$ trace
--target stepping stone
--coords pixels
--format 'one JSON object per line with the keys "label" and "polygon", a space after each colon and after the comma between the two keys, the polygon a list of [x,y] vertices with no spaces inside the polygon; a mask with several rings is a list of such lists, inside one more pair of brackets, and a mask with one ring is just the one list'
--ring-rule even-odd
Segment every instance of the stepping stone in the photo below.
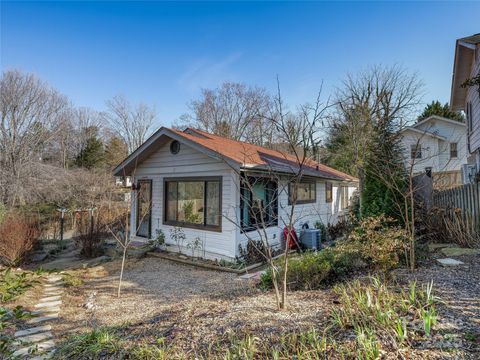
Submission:
{"label": "stepping stone", "polygon": [[56,296],[51,296],[43,298],[38,301],[42,302],[47,302],[60,300],[61,296],[62,295],[54,295]]}
{"label": "stepping stone", "polygon": [[437,259],[437,263],[438,262],[443,266],[447,266],[445,267],[452,266],[456,266],[465,264],[461,261],[456,260],[451,258],[446,258],[442,259]]}
{"label": "stepping stone", "polygon": [[446,256],[452,256],[471,255],[476,255],[480,254],[480,249],[464,248],[456,247],[452,247],[450,248],[444,248],[440,251]]}
{"label": "stepping stone", "polygon": [[[18,350],[12,354],[16,357],[24,357],[28,355],[29,355],[30,348],[31,349],[35,349],[36,347],[38,351],[46,351],[50,350],[55,347],[55,343],[51,340],[48,340],[41,342],[32,346],[25,347]],[[39,358],[42,359],[41,357]]]}
{"label": "stepping stone", "polygon": [[37,323],[48,321],[57,320],[59,316],[59,312],[55,313],[48,314],[44,316],[36,317],[29,320],[28,323],[34,324]]}
{"label": "stepping stone", "polygon": [[446,243],[429,243],[428,246],[429,251],[433,251],[437,249],[441,249],[443,248],[450,247],[454,246],[454,244]]}
{"label": "stepping stone", "polygon": [[51,351],[51,352],[35,356],[29,360],[42,360],[49,359],[54,355],[55,351]]}
{"label": "stepping stone", "polygon": [[44,285],[44,291],[62,291],[64,287],[63,285],[54,285],[48,286],[50,285]]}
{"label": "stepping stone", "polygon": [[58,275],[56,276],[51,276],[47,278],[47,280],[49,283],[61,281],[62,280],[62,276]]}
{"label": "stepping stone", "polygon": [[57,307],[47,308],[39,310],[32,311],[31,314],[34,315],[43,315],[51,313],[57,313],[61,310],[60,309],[57,305]]}
{"label": "stepping stone", "polygon": [[56,307],[62,304],[62,301],[60,300],[56,301],[51,301],[47,302],[39,303],[34,306],[36,308],[51,308]]}
{"label": "stepping stone", "polygon": [[14,336],[18,338],[28,335],[29,335],[42,332],[49,331],[51,330],[51,325],[42,325],[44,326],[40,326],[22,330],[15,332]]}
{"label": "stepping stone", "polygon": [[42,294],[47,297],[48,296],[59,296],[63,294],[63,291],[46,291]]}
{"label": "stepping stone", "polygon": [[48,331],[46,332],[42,332],[29,335],[17,338],[17,343],[21,344],[22,343],[35,343],[40,342],[44,340],[48,340],[53,338],[52,332]]}

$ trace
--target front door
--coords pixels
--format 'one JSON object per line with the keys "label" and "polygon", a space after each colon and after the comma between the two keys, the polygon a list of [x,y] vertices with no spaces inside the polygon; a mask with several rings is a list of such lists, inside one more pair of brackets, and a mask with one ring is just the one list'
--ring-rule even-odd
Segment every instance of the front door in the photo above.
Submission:
{"label": "front door", "polygon": [[137,228],[136,235],[142,237],[151,238],[151,213],[152,205],[151,201],[152,197],[152,180],[139,180],[137,184],[137,199],[136,224]]}

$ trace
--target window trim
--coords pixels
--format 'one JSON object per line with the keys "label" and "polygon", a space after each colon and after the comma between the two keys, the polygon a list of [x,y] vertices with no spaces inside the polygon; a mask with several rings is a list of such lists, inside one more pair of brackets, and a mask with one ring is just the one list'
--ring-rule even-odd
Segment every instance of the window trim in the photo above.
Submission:
{"label": "window trim", "polygon": [[[255,178],[255,176],[246,176],[245,178],[241,177],[241,184],[239,193],[240,195],[240,229],[241,233],[247,233],[253,231],[257,231],[260,227],[253,225],[248,226],[244,224],[243,213],[243,208],[245,205],[245,201],[243,193],[244,189],[249,192],[249,196],[251,201],[252,193],[248,187],[243,187],[243,182],[251,178]],[[271,182],[276,184],[274,193],[275,201],[275,206],[273,210],[272,219],[266,224],[266,228],[278,226],[278,217],[279,219],[278,212],[278,193],[279,183],[267,177],[264,178],[265,183]]]}
{"label": "window trim", "polygon": [[[317,202],[317,192],[316,181],[314,180],[302,180],[298,182],[295,182],[296,185],[303,184],[309,184],[314,186],[314,196],[313,200],[297,200],[295,201],[295,205],[299,205],[315,203]],[[289,181],[288,188],[288,204],[289,206],[293,204],[291,195],[292,193],[292,187],[293,183]]]}
{"label": "window trim", "polygon": [[[333,201],[333,183],[328,181],[326,181],[325,184],[325,199],[326,203],[332,203]],[[330,195],[329,197],[327,196],[328,192],[329,191],[330,191]],[[328,191],[328,187],[330,188]]]}
{"label": "window trim", "polygon": [[152,198],[153,192],[153,184],[152,179],[138,179],[136,183],[138,189],[142,188],[141,187],[141,183],[149,183],[150,187],[150,195],[149,193],[150,200],[149,217],[148,215],[149,223],[148,236],[142,235],[139,234],[139,208],[140,197],[138,195],[139,190],[137,190],[136,199],[136,207],[135,216],[136,220],[135,222],[136,224],[135,235],[139,237],[150,239],[152,235],[152,214],[153,196]]}
{"label": "window trim", "polygon": [[[457,159],[458,157],[458,143],[455,143],[451,142],[450,145],[450,159]],[[452,145],[455,145],[455,151],[454,149],[455,155],[456,156],[452,156]]]}
{"label": "window trim", "polygon": [[[223,200],[222,196],[223,190],[223,176],[213,176],[201,177],[195,176],[193,177],[164,177],[163,180],[163,225],[173,226],[185,228],[197,229],[207,231],[222,232],[222,208]],[[207,205],[206,197],[207,193],[205,183],[209,181],[215,181],[219,182],[220,191],[219,192],[219,211],[220,209],[219,225],[206,225],[206,211],[204,213],[203,224],[193,224],[179,221],[167,220],[167,182],[204,182],[204,208],[206,209]]]}
{"label": "window trim", "polygon": [[418,144],[411,144],[410,147],[410,159],[413,160],[420,160],[423,158],[422,149],[421,145],[417,143]]}

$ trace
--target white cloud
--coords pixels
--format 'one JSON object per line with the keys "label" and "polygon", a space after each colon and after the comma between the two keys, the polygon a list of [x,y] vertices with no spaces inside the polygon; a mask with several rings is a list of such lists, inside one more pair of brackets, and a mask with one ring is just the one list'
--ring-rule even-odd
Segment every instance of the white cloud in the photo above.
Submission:
{"label": "white cloud", "polygon": [[233,64],[241,58],[242,54],[238,52],[228,55],[226,58],[215,61],[206,58],[200,59],[192,63],[189,67],[178,79],[178,84],[182,87],[191,92],[198,91],[200,88],[215,87],[221,83],[228,80],[233,81],[236,77],[231,68]]}

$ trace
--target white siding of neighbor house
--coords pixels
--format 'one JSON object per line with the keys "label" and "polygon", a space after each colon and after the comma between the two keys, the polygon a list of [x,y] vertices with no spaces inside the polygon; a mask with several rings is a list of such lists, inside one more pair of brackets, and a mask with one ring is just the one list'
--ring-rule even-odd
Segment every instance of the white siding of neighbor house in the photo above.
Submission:
{"label": "white siding of neighbor house", "polygon": [[[477,166],[480,172],[480,98],[477,86],[472,86],[467,89],[467,95],[466,99],[467,103],[471,103],[473,125],[470,134],[470,149],[472,154],[477,152]],[[477,76],[480,72],[480,44],[477,44],[476,50],[473,56],[475,57],[471,71],[470,78]]]}
{"label": "white siding of neighbor house", "polygon": [[[157,151],[137,167],[135,174],[135,180],[146,179],[152,179],[152,238],[156,238],[156,230],[160,229],[164,232],[167,245],[172,246],[171,250],[176,250],[176,245],[170,236],[170,231],[174,226],[163,225],[164,211],[164,204],[163,199],[164,195],[164,179],[169,177],[222,176],[222,213],[228,217],[234,217],[232,203],[235,203],[234,194],[234,180],[237,174],[227,164],[203,154],[183,144],[179,153],[175,155],[170,154],[169,143]],[[182,251],[187,254],[192,252],[185,247],[198,236],[203,243],[206,257],[227,258],[234,257],[236,226],[222,218],[222,231],[220,232],[202,230],[198,229],[182,228],[186,236]],[[132,211],[131,224],[135,224],[136,197],[132,195]],[[145,241],[147,239],[135,236],[135,226],[131,226],[131,234],[135,240]],[[203,255],[197,252],[196,256]]]}
{"label": "white siding of neighbor house", "polygon": [[[422,150],[422,159],[413,159],[414,163],[413,173],[423,173],[426,167],[432,167],[433,172],[443,172],[460,171],[463,164],[467,163],[466,127],[462,125],[458,125],[440,120],[433,119],[426,122],[415,127],[420,131],[434,133],[445,138],[446,141],[431,136],[425,133],[418,133],[407,129],[403,132],[402,143],[404,150],[405,163],[408,170],[412,164],[411,153],[411,145],[416,145],[418,143]],[[457,143],[457,150],[458,154],[457,158],[450,158],[450,143]]]}
{"label": "white siding of neighbor house", "polygon": [[[197,251],[195,255],[210,258],[219,258],[232,259],[239,254],[238,248],[240,244],[244,246],[247,239],[238,226],[240,210],[239,178],[238,173],[227,164],[199,152],[183,144],[179,153],[175,155],[171,155],[168,142],[138,166],[135,172],[135,180],[152,179],[152,238],[156,238],[156,230],[161,229],[164,233],[169,250],[176,251],[177,247],[170,235],[171,226],[163,224],[164,212],[164,179],[170,177],[218,176],[222,176],[222,232],[186,228],[182,228],[186,236],[182,252],[191,255],[191,251],[185,246],[199,236],[204,245],[205,253]],[[333,182],[333,203],[325,203],[325,181],[317,181],[317,203],[311,204],[295,205],[295,227],[300,229],[303,223],[308,222],[310,227],[314,227],[319,218],[326,225],[337,221],[338,216],[342,213],[340,207],[341,202],[339,186]],[[282,183],[279,190],[279,215],[284,217],[289,208],[287,191],[283,190],[287,183]],[[135,236],[136,204],[136,195],[133,191],[131,207],[131,235],[135,241],[146,241],[147,239]],[[279,220],[279,226],[266,229],[272,245],[278,243],[284,226]],[[354,187],[349,187],[348,192],[349,196],[353,195]]]}

